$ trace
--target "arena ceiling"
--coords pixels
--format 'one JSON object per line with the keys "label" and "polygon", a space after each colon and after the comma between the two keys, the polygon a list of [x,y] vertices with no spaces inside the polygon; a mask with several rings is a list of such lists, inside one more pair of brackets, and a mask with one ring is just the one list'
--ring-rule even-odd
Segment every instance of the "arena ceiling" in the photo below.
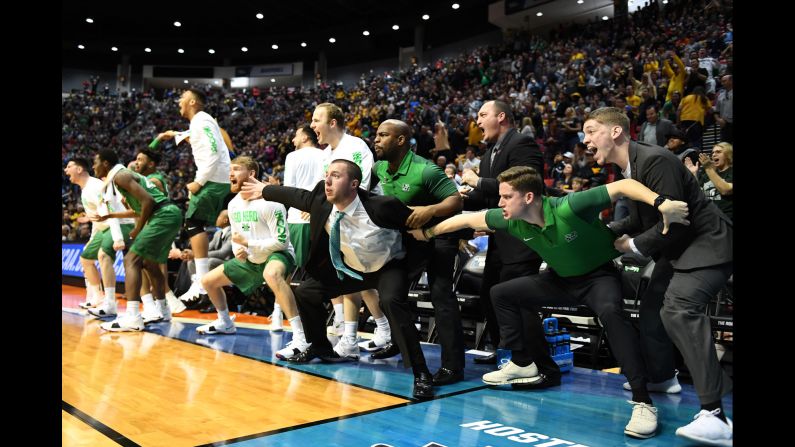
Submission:
{"label": "arena ceiling", "polygon": [[[325,53],[330,67],[396,57],[399,48],[414,45],[415,26],[423,24],[426,50],[512,25],[532,23],[526,15],[546,24],[568,19],[572,9],[595,9],[596,4],[611,3],[612,0],[585,0],[584,5],[577,5],[575,0],[508,0],[528,7],[524,12],[511,15],[512,22],[505,18],[489,21],[489,7],[503,10],[502,1],[488,0],[334,0],[316,1],[304,0],[254,1],[227,0],[212,3],[180,0],[122,2],[124,9],[108,1],[82,0],[62,2],[62,66],[74,68],[113,68],[129,55],[131,64],[213,66],[263,64],[302,61],[309,63],[316,61],[321,51]],[[543,18],[535,18],[535,10],[545,10]],[[456,2],[461,6],[457,10],[450,6]],[[428,20],[421,19],[424,14],[431,16]],[[256,17],[257,12],[263,14],[262,20]],[[399,25],[399,30],[392,30],[393,25]],[[369,37],[361,34],[369,30]],[[178,20],[182,26],[173,26]]]}
{"label": "arena ceiling", "polygon": [[[212,3],[179,0],[122,2],[128,7],[119,8],[106,1],[87,0],[64,2],[62,6],[62,65],[77,68],[99,64],[114,66],[120,62],[123,55],[129,55],[132,64],[173,65],[237,65],[317,60],[318,52],[324,51],[330,66],[396,57],[399,47],[413,46],[415,25],[424,24],[425,47],[442,45],[499,28],[488,23],[488,0],[458,0],[460,7],[457,11],[451,8],[452,1],[403,0],[391,1],[365,0],[337,0],[221,1]],[[430,14],[430,19],[423,22],[422,14]],[[370,31],[369,37],[361,35],[364,30]],[[401,28],[396,31],[391,28],[396,23]],[[256,13],[263,13],[263,19],[257,19]],[[174,21],[181,22],[180,28],[173,25]],[[331,37],[336,39],[335,43],[328,42]],[[110,50],[114,45],[119,51]]]}

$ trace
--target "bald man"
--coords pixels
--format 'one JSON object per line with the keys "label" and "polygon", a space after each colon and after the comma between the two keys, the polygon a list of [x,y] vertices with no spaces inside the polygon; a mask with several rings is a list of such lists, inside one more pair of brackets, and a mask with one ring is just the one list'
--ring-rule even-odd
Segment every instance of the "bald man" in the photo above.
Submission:
{"label": "bald man", "polygon": [[[463,201],[453,181],[434,163],[410,151],[411,128],[402,121],[391,119],[383,122],[376,131],[375,148],[378,159],[373,168],[373,186],[380,182],[384,195],[394,196],[413,210],[406,222],[407,227],[414,229],[437,223],[445,218],[459,213],[463,207]],[[433,376],[434,385],[447,385],[463,380],[464,358],[464,349],[460,311],[456,297],[452,289],[454,261],[458,252],[459,234],[452,234],[443,239],[436,239],[429,242],[420,242],[406,237],[407,256],[410,282],[427,269],[431,294],[442,350],[442,366]],[[390,357],[399,353],[398,345],[391,343],[371,355],[375,360]]]}

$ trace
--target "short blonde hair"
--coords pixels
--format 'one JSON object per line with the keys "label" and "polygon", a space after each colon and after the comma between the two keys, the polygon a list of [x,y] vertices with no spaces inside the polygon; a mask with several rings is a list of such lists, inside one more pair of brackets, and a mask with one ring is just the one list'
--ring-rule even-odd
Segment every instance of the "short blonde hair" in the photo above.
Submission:
{"label": "short blonde hair", "polygon": [[725,142],[721,142],[717,144],[714,146],[723,149],[723,152],[726,156],[729,165],[732,166],[733,164],[733,146],[731,143]]}
{"label": "short blonde hair", "polygon": [[316,109],[321,108],[326,109],[327,115],[328,123],[330,123],[332,119],[336,120],[338,129],[339,128],[344,130],[345,122],[344,114],[341,108],[334,104],[330,103],[321,103],[316,106]]}

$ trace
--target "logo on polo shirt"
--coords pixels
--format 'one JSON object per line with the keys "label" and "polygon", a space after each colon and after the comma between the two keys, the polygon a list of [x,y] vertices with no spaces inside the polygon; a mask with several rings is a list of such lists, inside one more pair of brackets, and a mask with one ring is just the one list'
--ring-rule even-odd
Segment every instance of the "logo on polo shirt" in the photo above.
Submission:
{"label": "logo on polo shirt", "polygon": [[406,192],[410,191],[410,185],[408,184],[404,184],[402,185],[402,189],[405,193]]}
{"label": "logo on polo shirt", "polygon": [[576,231],[572,231],[572,232],[565,235],[565,238],[567,242],[571,242],[575,239],[576,239],[578,235]]}

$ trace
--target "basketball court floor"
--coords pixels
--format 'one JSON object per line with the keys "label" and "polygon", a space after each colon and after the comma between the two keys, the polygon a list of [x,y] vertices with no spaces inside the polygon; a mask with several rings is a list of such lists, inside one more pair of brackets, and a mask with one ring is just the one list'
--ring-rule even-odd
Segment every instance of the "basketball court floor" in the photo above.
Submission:
{"label": "basketball court floor", "polygon": [[[622,431],[631,414],[631,393],[622,389],[623,375],[580,368],[564,374],[561,387],[532,391],[518,391],[505,387],[484,385],[480,377],[494,366],[473,364],[473,354],[468,353],[464,381],[435,389],[436,399],[418,402],[411,397],[413,378],[410,369],[404,369],[398,358],[372,361],[364,352],[358,363],[295,365],[278,359],[272,354],[290,340],[289,326],[284,332],[270,332],[267,318],[241,315],[236,320],[238,331],[235,335],[199,335],[194,329],[216,315],[185,311],[169,323],[151,324],[141,333],[107,333],[99,328],[100,321],[84,315],[76,304],[84,298],[85,289],[63,285],[62,290],[62,445],[67,446],[285,446],[502,447],[524,445],[539,447],[568,446],[682,446],[690,444],[674,435],[676,428],[688,423],[700,408],[693,386],[684,384],[681,395],[651,394],[659,413],[660,432],[656,437],[642,441],[625,436]],[[431,372],[440,367],[439,345],[422,344]],[[724,398],[727,415],[732,417],[732,397]],[[119,300],[119,312],[124,308],[124,300]]]}

